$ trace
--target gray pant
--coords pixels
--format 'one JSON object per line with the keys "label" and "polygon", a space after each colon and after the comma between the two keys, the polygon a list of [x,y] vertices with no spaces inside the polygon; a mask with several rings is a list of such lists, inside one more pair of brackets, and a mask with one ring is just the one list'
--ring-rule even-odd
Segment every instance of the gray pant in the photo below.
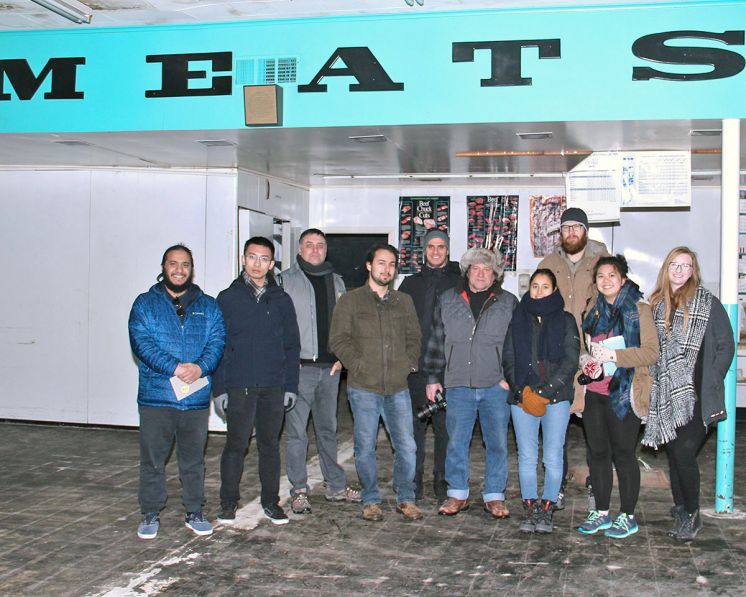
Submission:
{"label": "gray pant", "polygon": [[307,470],[308,436],[307,432],[309,416],[312,416],[321,470],[329,492],[342,491],[346,486],[346,478],[344,470],[337,462],[337,404],[340,376],[338,371],[332,377],[330,373],[331,367],[310,366],[304,365],[300,370],[298,401],[294,408],[285,415],[285,460],[287,476],[292,487],[290,492],[307,491]]}
{"label": "gray pant", "polygon": [[166,505],[167,497],[165,466],[175,440],[182,491],[182,501],[186,512],[201,511],[204,503],[204,479],[205,473],[204,454],[208,431],[209,409],[183,411],[167,407],[155,407],[139,406],[140,422],[140,473],[139,500],[142,513],[158,512]]}

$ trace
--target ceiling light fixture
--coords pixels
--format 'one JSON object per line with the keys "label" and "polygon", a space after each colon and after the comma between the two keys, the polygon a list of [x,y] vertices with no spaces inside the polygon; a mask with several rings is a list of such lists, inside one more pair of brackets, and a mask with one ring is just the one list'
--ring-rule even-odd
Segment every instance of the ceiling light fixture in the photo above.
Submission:
{"label": "ceiling light fixture", "polygon": [[723,133],[721,129],[694,129],[689,131],[689,136],[719,136]]}
{"label": "ceiling light fixture", "polygon": [[553,133],[550,131],[545,132],[530,132],[516,133],[516,135],[523,140],[535,140],[548,139],[553,137]]}
{"label": "ceiling light fixture", "polygon": [[196,143],[202,144],[204,146],[209,148],[212,147],[235,147],[236,145],[234,142],[222,139],[216,139],[212,140],[208,139],[206,140],[196,140]]}
{"label": "ceiling light fixture", "polygon": [[488,179],[511,178],[563,178],[565,173],[400,173],[369,175],[356,175],[352,174],[340,175],[327,175],[318,173],[313,176],[320,176],[326,180],[339,180],[346,179],[365,180],[398,179],[415,179],[428,181],[436,178],[441,179]]}
{"label": "ceiling light fixture", "polygon": [[92,19],[92,15],[89,11],[92,9],[81,3],[75,1],[74,5],[68,2],[60,0],[31,0],[35,3],[69,20],[78,24],[90,24]]}
{"label": "ceiling light fixture", "polygon": [[370,135],[366,135],[348,136],[348,139],[360,143],[370,143],[387,142],[388,138],[384,135],[380,134],[374,134]]}

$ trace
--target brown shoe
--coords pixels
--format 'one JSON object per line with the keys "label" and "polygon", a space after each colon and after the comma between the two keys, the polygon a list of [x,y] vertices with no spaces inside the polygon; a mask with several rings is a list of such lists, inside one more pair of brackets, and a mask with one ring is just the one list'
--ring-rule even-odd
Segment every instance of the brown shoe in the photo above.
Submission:
{"label": "brown shoe", "polygon": [[413,503],[409,502],[403,502],[397,504],[396,509],[397,512],[401,513],[406,520],[418,520],[423,518],[423,515],[419,508]]}
{"label": "brown shoe", "polygon": [[510,513],[508,508],[503,500],[495,500],[491,501],[485,502],[484,506],[484,510],[490,514],[493,518],[498,519],[504,519],[509,517]]}
{"label": "brown shoe", "polygon": [[438,514],[450,516],[456,515],[458,512],[467,510],[470,506],[468,498],[463,500],[450,497],[438,508]]}
{"label": "brown shoe", "polygon": [[362,518],[367,521],[383,521],[383,514],[378,504],[367,504],[363,507],[362,514]]}

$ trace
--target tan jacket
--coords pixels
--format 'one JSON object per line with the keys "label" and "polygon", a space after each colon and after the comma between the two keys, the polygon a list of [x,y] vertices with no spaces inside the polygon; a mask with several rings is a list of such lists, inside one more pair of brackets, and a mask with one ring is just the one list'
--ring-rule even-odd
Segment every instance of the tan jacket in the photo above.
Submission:
{"label": "tan jacket", "polygon": [[[644,421],[647,417],[649,410],[650,396],[652,385],[652,378],[649,373],[648,366],[656,363],[659,356],[659,340],[650,305],[644,301],[639,301],[637,305],[640,321],[640,347],[627,348],[616,351],[616,365],[625,368],[634,368],[635,372],[630,402],[635,415]],[[585,339],[586,348],[590,343],[590,338],[586,333]]]}
{"label": "tan jacket", "polygon": [[[558,289],[565,302],[565,310],[573,315],[576,321],[579,333],[582,338],[582,318],[585,311],[595,300],[597,292],[593,275],[593,270],[598,259],[609,254],[605,244],[589,239],[582,258],[576,267],[574,273],[570,268],[567,257],[561,248],[546,257],[539,263],[538,268],[550,269],[556,276]],[[582,412],[584,407],[585,388],[576,382],[579,371],[576,375],[574,399],[571,408],[571,412],[576,413]]]}
{"label": "tan jacket", "polygon": [[362,287],[355,289],[341,296],[334,310],[331,324],[329,344],[332,351],[348,370],[348,385],[361,390],[366,390],[386,396],[392,395],[408,387],[407,376],[417,370],[421,347],[421,331],[413,301],[408,294],[392,290],[388,300],[384,301],[366,284]]}

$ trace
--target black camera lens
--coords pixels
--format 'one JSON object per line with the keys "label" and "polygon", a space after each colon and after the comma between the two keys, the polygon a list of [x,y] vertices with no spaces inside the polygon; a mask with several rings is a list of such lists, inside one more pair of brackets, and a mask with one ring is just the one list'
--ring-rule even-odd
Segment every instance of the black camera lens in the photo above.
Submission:
{"label": "black camera lens", "polygon": [[417,418],[421,421],[425,421],[438,411],[445,410],[447,405],[446,400],[442,393],[438,392],[436,395],[436,402],[429,402],[419,409],[416,414]]}
{"label": "black camera lens", "polygon": [[604,374],[602,369],[600,376],[594,379],[590,377],[584,373],[578,376],[578,383],[581,385],[587,385],[595,381],[600,381],[604,379]]}

